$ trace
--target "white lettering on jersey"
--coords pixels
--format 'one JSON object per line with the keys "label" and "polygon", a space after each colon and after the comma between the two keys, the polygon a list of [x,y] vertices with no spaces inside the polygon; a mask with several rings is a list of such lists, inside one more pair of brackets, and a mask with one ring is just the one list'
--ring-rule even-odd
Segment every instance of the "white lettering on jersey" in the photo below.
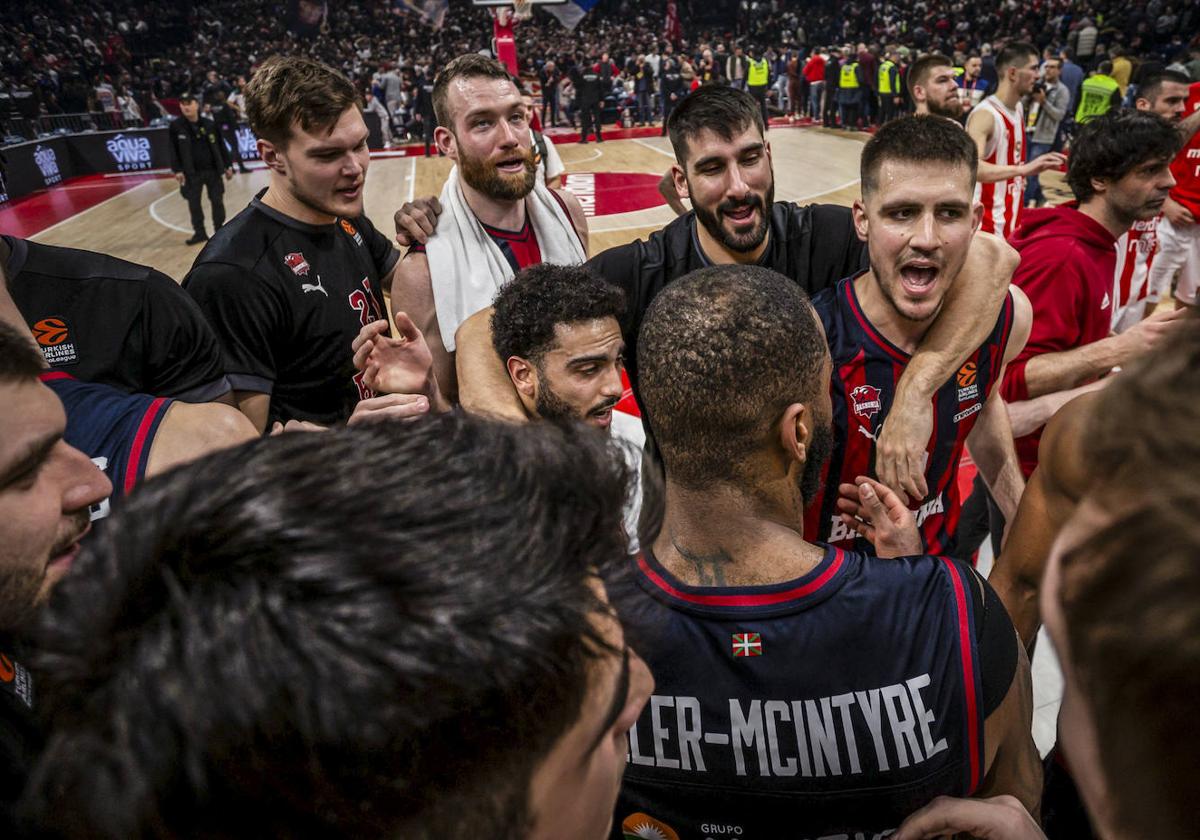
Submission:
{"label": "white lettering on jersey", "polygon": [[[688,696],[652,695],[646,712],[628,734],[627,764],[707,774],[716,751],[732,751],[734,773],[739,777],[782,778],[798,776],[808,778],[854,776],[868,770],[882,772],[919,764],[950,748],[922,694],[932,684],[928,672],[895,684],[820,698],[793,700],[728,699],[729,731],[704,731],[699,699]],[[871,737],[871,748],[861,753],[855,730],[856,721],[864,724]],[[647,733],[653,749],[645,751]]]}

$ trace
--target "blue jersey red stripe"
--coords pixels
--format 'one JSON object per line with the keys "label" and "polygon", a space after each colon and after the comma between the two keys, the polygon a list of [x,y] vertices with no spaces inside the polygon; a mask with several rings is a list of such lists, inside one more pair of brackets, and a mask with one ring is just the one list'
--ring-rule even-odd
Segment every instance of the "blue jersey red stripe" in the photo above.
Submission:
{"label": "blue jersey red stripe", "polygon": [[[842,524],[836,506],[838,483],[852,483],[858,475],[873,476],[877,437],[893,401],[895,389],[910,356],[887,340],[865,316],[854,287],[855,276],[818,295],[813,301],[824,325],[834,366],[830,385],[833,414],[833,447],[821,493],[809,502],[805,525],[807,538],[867,551],[872,547]],[[965,443],[1000,375],[1013,317],[1012,300],[1008,297],[989,337],[973,352],[954,377],[934,393],[933,432],[928,448],[925,475],[930,495],[913,503],[928,554],[952,554],[963,501],[956,480]]]}

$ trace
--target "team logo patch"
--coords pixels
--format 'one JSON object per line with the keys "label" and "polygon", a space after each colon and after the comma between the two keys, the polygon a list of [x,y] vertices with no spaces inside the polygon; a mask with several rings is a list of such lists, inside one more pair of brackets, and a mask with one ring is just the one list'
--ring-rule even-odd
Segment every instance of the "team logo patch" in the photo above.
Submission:
{"label": "team logo patch", "polygon": [[362,237],[350,221],[342,219],[340,225],[345,233],[353,238],[357,245],[362,246],[364,242]]}
{"label": "team logo patch", "polygon": [[12,695],[29,709],[33,709],[33,686],[28,670],[5,654],[0,651],[0,691]]}
{"label": "team logo patch", "polygon": [[961,403],[978,398],[979,392],[977,381],[977,367],[975,362],[968,360],[956,374],[957,390],[957,400]]}
{"label": "team logo patch", "polygon": [[851,390],[850,396],[855,414],[865,417],[869,420],[881,410],[880,389],[867,385],[860,385]]}
{"label": "team logo patch", "polygon": [[301,252],[295,252],[285,255],[284,260],[285,264],[298,276],[307,276],[310,270],[310,266]]}
{"label": "team logo patch", "polygon": [[734,657],[754,657],[763,655],[763,647],[760,633],[734,633],[732,637],[732,653]]}
{"label": "team logo patch", "polygon": [[48,317],[38,321],[33,325],[32,332],[48,364],[55,366],[72,364],[78,361],[78,355],[76,347],[70,339],[70,331],[65,319],[58,317]]}
{"label": "team logo patch", "polygon": [[670,827],[658,820],[640,812],[631,815],[622,822],[622,831],[624,840],[679,840],[679,835]]}

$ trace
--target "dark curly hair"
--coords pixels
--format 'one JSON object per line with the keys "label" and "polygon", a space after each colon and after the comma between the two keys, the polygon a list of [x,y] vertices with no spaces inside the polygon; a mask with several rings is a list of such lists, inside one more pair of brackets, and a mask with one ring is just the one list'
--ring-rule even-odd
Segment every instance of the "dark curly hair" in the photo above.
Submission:
{"label": "dark curly hair", "polygon": [[1123,109],[1109,112],[1084,124],[1072,140],[1067,180],[1079,203],[1089,201],[1096,193],[1092,183],[1093,179],[1118,180],[1145,163],[1153,161],[1171,161],[1179,149],[1180,137],[1176,127],[1164,118],[1152,112],[1132,109]]}
{"label": "dark curly hair", "polygon": [[556,324],[569,324],[612,316],[620,322],[625,310],[625,296],[622,290],[600,278],[583,264],[566,266],[543,263],[522,269],[498,292],[493,304],[494,310],[491,321],[494,348],[503,361],[515,356],[536,362],[554,346]]}

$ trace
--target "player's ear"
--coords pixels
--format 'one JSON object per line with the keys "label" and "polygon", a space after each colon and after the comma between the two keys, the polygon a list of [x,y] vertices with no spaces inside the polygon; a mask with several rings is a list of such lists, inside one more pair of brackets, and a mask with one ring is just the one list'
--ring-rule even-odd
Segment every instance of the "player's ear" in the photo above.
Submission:
{"label": "player's ear", "polygon": [[785,408],[777,427],[778,441],[790,460],[797,464],[804,464],[807,460],[809,447],[812,437],[814,418],[809,407],[801,403],[792,403]]}
{"label": "player's ear", "polygon": [[972,206],[973,226],[973,232],[978,232],[981,226],[983,210],[983,206],[981,202],[974,202]]}
{"label": "player's ear", "polygon": [[859,239],[865,243],[868,239],[869,223],[864,202],[861,198],[854,201],[852,212],[855,229]]}
{"label": "player's ear", "polygon": [[537,383],[537,375],[535,367],[527,360],[513,355],[507,360],[506,365],[510,378],[518,392],[523,396],[529,399],[534,399]]}
{"label": "player's ear", "polygon": [[281,150],[277,148],[275,144],[269,141],[259,138],[257,144],[260,159],[268,169],[283,174],[286,172],[286,162],[283,157]]}
{"label": "player's ear", "polygon": [[454,160],[457,160],[457,155],[456,140],[452,132],[448,128],[441,126],[437,126],[434,132],[434,140],[440,152]]}
{"label": "player's ear", "polygon": [[671,166],[671,176],[675,186],[678,195],[682,198],[688,198],[690,201],[690,192],[687,181],[686,174],[683,167],[676,163]]}

